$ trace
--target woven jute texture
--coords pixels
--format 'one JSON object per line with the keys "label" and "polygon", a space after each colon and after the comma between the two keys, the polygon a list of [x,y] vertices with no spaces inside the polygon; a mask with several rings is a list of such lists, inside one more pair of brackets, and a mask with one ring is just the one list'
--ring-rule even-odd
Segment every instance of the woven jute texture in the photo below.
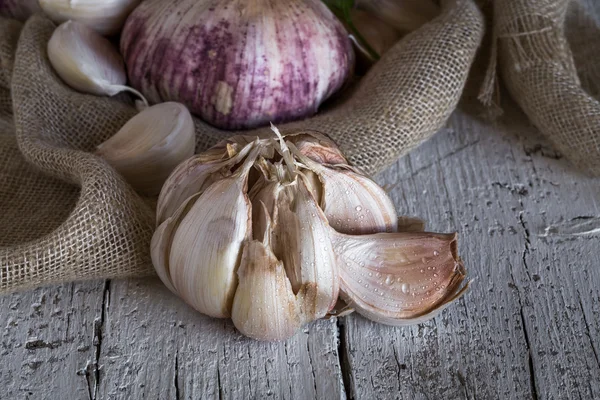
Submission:
{"label": "woven jute texture", "polygon": [[[55,26],[41,15],[35,15],[23,25],[13,20],[0,19],[0,293],[53,283],[85,279],[134,277],[153,274],[149,253],[149,245],[154,226],[153,200],[140,198],[123,179],[101,159],[92,154],[95,147],[115,133],[136,111],[127,97],[103,98],[77,93],[66,86],[53,72],[46,55],[46,46]],[[377,173],[440,129],[456,106],[484,32],[484,22],[480,11],[471,0],[451,0],[444,3],[441,16],[405,37],[380,60],[371,71],[346,94],[313,118],[280,126],[283,133],[306,129],[314,129],[330,135],[340,146],[354,164],[369,173]],[[198,152],[235,133],[220,131],[196,119]],[[265,135],[267,127],[253,132]]]}
{"label": "woven jute texture", "polygon": [[600,177],[600,66],[597,55],[600,51],[600,16],[593,13],[600,11],[600,5],[594,0],[495,0],[493,8],[493,31],[495,52],[482,98],[488,102],[492,97],[495,70],[499,72],[511,95],[524,111],[531,121],[552,142],[556,149],[584,172]]}

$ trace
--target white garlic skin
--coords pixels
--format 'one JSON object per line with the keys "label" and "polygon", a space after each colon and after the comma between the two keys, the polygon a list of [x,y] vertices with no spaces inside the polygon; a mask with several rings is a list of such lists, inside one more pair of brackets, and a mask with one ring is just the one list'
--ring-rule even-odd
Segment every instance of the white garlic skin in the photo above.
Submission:
{"label": "white garlic skin", "polygon": [[184,103],[195,114],[215,126],[226,129],[252,128],[272,122],[281,122],[309,116],[317,112],[319,105],[341,87],[353,68],[354,56],[351,44],[342,25],[320,0],[282,0],[271,2],[255,0],[146,0],[133,11],[125,24],[121,40],[121,50],[128,68],[129,78],[133,87],[139,90],[152,102],[170,100]]}
{"label": "white garlic skin", "polygon": [[112,35],[118,33],[121,29],[129,13],[139,4],[140,0],[79,0],[75,1],[71,0],[39,0],[39,4],[46,14],[56,23],[61,23],[70,20],[79,22],[93,29],[102,35]]}

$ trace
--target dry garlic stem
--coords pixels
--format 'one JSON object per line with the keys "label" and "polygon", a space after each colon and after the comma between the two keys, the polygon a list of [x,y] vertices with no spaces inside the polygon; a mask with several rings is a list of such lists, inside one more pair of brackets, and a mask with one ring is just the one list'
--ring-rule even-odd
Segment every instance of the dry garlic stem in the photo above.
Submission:
{"label": "dry garlic stem", "polygon": [[61,23],[70,20],[79,22],[93,29],[102,35],[110,35],[118,33],[122,27],[129,13],[139,4],[140,0],[79,0],[75,1],[71,0],[39,0],[39,3],[44,12],[56,23]]}
{"label": "dry garlic stem", "polygon": [[126,86],[126,74],[122,58],[110,42],[91,29],[82,24],[72,21],[67,21],[56,28],[48,43],[47,50],[51,65],[59,76],[71,87],[81,92],[101,96],[112,96],[123,91],[129,91],[142,99],[147,106],[147,103],[143,96],[135,90]]}
{"label": "dry garlic stem", "polygon": [[170,102],[156,105],[145,109],[130,120],[113,136],[97,147],[97,154],[107,160],[137,191],[149,195],[155,195],[159,193],[164,182],[176,166],[194,154],[195,140],[195,133],[193,120],[187,108],[179,103]]}

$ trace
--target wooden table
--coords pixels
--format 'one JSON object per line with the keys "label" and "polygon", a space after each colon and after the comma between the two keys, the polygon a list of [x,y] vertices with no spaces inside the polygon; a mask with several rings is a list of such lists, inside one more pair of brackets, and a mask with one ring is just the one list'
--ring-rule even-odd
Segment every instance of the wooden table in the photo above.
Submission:
{"label": "wooden table", "polygon": [[460,232],[460,251],[474,284],[466,296],[428,323],[403,329],[375,324],[357,315],[312,323],[285,343],[259,343],[240,336],[229,321],[212,319],[198,314],[172,295],[157,279],[72,283],[0,297],[0,399],[245,399],[249,398],[318,399],[354,398],[359,399],[529,399],[600,398],[600,181],[581,176],[542,139],[517,110],[512,110],[494,126],[457,111],[446,127],[434,138],[378,176],[379,183],[396,185],[390,193],[401,213],[429,220],[428,230]]}

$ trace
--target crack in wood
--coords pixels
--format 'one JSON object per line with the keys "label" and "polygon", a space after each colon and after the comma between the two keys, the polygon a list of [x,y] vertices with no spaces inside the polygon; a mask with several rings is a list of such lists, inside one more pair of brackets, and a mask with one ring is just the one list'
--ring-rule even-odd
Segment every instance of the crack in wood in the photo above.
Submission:
{"label": "crack in wood", "polygon": [[337,338],[337,342],[338,346],[337,349],[338,361],[341,372],[343,388],[342,387],[347,399],[354,399],[355,397],[352,378],[352,370],[347,352],[348,350],[345,334],[346,334],[346,327],[341,318],[336,318]]}
{"label": "crack in wood", "polygon": [[92,400],[96,400],[98,395],[100,384],[100,369],[99,362],[101,354],[103,334],[103,330],[108,308],[110,303],[110,286],[111,282],[110,280],[106,280],[104,285],[101,311],[100,316],[94,320],[94,324],[93,345],[95,349],[93,362],[92,363],[91,368],[93,368],[94,382],[92,393]]}
{"label": "crack in wood", "polygon": [[224,397],[224,391],[223,386],[221,381],[221,377],[220,366],[219,362],[217,360],[217,378],[218,392],[218,396],[219,400],[222,400]]}
{"label": "crack in wood", "polygon": [[181,399],[178,379],[179,375],[179,370],[178,351],[177,351],[175,356],[174,371],[174,376],[173,381],[175,392],[175,396],[176,400],[177,400]]}
{"label": "crack in wood", "polygon": [[315,399],[319,398],[318,397],[317,395],[318,391],[317,388],[316,377],[312,359],[310,348],[310,344],[307,336],[306,346],[309,363],[310,366],[313,379],[313,383],[315,395]]}
{"label": "crack in wood", "polygon": [[527,329],[524,315],[523,311],[523,307],[521,305],[520,313],[524,336],[527,348],[528,358],[528,363],[530,378],[530,387],[533,400],[537,400],[538,398],[535,375],[535,371],[533,361],[530,341]]}

